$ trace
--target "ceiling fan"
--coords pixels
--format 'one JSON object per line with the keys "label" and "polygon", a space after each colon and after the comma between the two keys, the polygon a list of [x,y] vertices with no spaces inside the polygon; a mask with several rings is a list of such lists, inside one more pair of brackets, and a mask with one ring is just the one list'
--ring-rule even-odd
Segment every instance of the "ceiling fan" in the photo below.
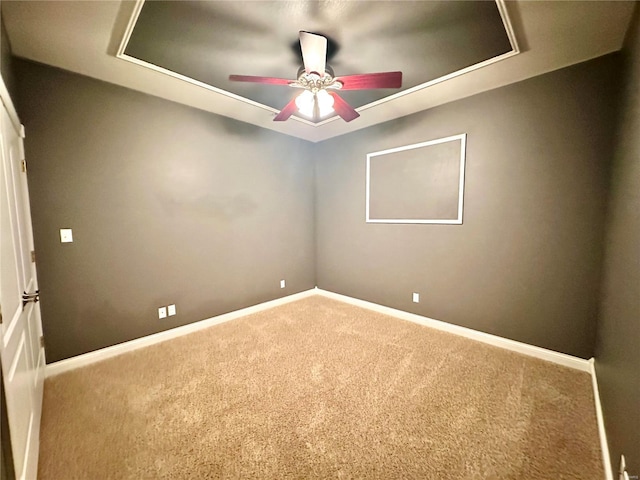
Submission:
{"label": "ceiling fan", "polygon": [[335,112],[344,120],[348,122],[360,116],[358,112],[339,96],[337,90],[357,90],[387,88],[400,88],[402,84],[402,72],[398,71],[340,76],[335,76],[331,67],[326,64],[327,56],[327,37],[309,32],[299,31],[299,39],[304,66],[298,70],[297,80],[269,77],[241,75],[230,75],[228,80],[235,81],[288,86],[304,90],[289,102],[275,117],[273,121],[284,121],[297,111],[304,116],[317,122]]}

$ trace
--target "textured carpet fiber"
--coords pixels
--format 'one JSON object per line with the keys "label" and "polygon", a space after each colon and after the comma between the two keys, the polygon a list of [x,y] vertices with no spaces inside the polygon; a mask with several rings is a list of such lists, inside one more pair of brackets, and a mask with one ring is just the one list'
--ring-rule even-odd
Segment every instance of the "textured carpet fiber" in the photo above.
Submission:
{"label": "textured carpet fiber", "polygon": [[123,355],[46,380],[39,469],[40,479],[240,478],[245,479],[315,478],[516,479],[603,479],[590,375],[318,296],[312,297]]}

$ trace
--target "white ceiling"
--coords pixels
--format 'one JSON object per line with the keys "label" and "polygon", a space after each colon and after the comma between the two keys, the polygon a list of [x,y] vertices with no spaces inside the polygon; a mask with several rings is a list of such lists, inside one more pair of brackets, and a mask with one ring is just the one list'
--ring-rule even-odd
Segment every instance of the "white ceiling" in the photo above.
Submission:
{"label": "white ceiling", "polygon": [[[235,95],[184,80],[116,57],[136,5],[133,1],[12,1],[2,3],[2,13],[14,55],[75,72],[314,142],[320,141],[403,116],[613,52],[621,48],[635,2],[588,1],[584,2],[508,1],[505,6],[520,52],[490,64],[438,82],[430,82],[358,109],[362,116],[348,124],[338,118],[316,125],[294,119],[284,122],[273,122],[274,109],[254,102],[247,102]],[[322,2],[339,10],[347,5],[353,10],[353,3],[346,0]],[[294,25],[291,30],[314,30],[314,26]],[[363,21],[372,22],[381,21],[364,14]],[[256,30],[254,42],[267,35]],[[417,3],[395,2],[408,7]],[[404,22],[409,22],[412,17],[404,15]],[[228,72],[258,74],[253,72]],[[399,23],[399,32],[404,24]]]}

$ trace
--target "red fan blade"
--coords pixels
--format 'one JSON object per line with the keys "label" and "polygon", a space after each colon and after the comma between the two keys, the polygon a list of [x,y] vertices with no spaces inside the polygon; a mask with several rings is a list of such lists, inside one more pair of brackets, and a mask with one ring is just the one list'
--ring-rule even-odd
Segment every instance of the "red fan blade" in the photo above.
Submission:
{"label": "red fan blade", "polygon": [[327,90],[327,91],[334,99],[334,103],[333,107],[336,113],[347,122],[349,122],[360,116],[360,114],[335,92]]}
{"label": "red fan blade", "polygon": [[327,41],[326,37],[307,32],[300,31],[299,34],[302,55],[306,73],[316,72],[322,77],[325,73],[327,46]]}
{"label": "red fan blade", "polygon": [[367,89],[390,88],[400,88],[402,85],[402,72],[398,71],[394,72],[386,72],[341,76],[336,79],[343,84],[341,90],[356,90]]}
{"label": "red fan blade", "polygon": [[281,78],[267,77],[258,76],[238,75],[230,75],[229,78],[230,81],[246,82],[251,82],[265,84],[284,85],[288,85],[294,82],[294,80],[285,79]]}
{"label": "red fan blade", "polygon": [[297,110],[297,106],[295,102],[296,98],[295,97],[272,119],[275,121],[285,121]]}

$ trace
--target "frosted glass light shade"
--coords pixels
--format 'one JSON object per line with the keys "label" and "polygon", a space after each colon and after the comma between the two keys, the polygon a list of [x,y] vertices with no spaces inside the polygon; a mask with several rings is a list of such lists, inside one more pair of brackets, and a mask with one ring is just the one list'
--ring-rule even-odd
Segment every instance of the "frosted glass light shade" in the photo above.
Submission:
{"label": "frosted glass light shade", "polygon": [[300,113],[308,117],[313,117],[313,113],[315,98],[314,94],[308,90],[304,90],[295,100],[296,105]]}

